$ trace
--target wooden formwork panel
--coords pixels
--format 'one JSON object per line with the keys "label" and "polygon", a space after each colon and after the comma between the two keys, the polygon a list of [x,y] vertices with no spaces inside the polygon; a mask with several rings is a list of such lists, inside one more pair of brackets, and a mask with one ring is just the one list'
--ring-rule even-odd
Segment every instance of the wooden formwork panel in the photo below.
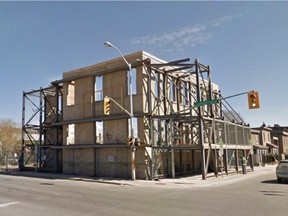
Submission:
{"label": "wooden formwork panel", "polygon": [[94,149],[90,148],[88,149],[64,149],[63,152],[63,173],[66,174],[73,174],[77,175],[94,176],[95,174],[95,162]]}
{"label": "wooden formwork panel", "polygon": [[101,148],[96,150],[96,176],[99,177],[123,178],[129,178],[130,170],[130,157],[128,149],[124,148]]}
{"label": "wooden formwork panel", "polygon": [[75,127],[75,143],[78,144],[94,144],[95,137],[95,123],[93,122],[89,122],[87,123],[76,124]]}

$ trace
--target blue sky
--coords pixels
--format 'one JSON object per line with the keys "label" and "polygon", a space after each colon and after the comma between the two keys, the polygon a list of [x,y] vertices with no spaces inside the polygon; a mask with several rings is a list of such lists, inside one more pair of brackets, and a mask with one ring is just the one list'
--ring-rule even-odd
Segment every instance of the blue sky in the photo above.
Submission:
{"label": "blue sky", "polygon": [[288,125],[288,118],[287,111],[288,101],[286,97],[288,85],[287,65],[288,41],[288,2],[196,2],[192,1],[176,2],[154,2],[150,1],[140,2],[80,2],[0,2],[0,70],[1,74],[0,97],[0,119],[11,119],[20,124],[22,112],[22,92],[48,86],[51,81],[61,78],[63,72],[102,62],[120,56],[112,49],[108,49],[102,44],[106,41],[110,41],[115,45],[125,54],[143,50],[167,61],[171,61],[189,57],[193,60],[197,57],[201,63],[212,66],[212,81],[218,84],[223,95],[227,96],[251,90],[259,91],[261,108],[256,110],[249,110],[246,95],[229,99],[229,103],[244,117],[245,121],[253,127],[259,126],[264,122],[268,125],[278,124],[283,125]]}

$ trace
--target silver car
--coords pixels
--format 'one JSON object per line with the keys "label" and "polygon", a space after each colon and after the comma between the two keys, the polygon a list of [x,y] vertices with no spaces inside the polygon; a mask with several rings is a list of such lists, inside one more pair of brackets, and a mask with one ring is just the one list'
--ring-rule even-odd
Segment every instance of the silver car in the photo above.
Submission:
{"label": "silver car", "polygon": [[278,183],[282,183],[283,180],[288,180],[288,160],[281,160],[278,164],[276,168],[276,174]]}

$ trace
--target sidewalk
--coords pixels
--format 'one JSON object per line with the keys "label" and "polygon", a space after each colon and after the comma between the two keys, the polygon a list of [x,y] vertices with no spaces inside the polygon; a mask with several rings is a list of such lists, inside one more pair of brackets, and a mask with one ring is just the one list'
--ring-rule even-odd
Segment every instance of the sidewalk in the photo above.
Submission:
{"label": "sidewalk", "polygon": [[82,181],[100,183],[107,184],[131,186],[149,186],[162,187],[164,186],[172,188],[179,187],[194,188],[212,186],[223,184],[229,184],[259,175],[261,175],[270,172],[275,174],[276,165],[267,165],[263,167],[254,167],[254,171],[247,170],[247,174],[242,174],[232,173],[228,175],[220,175],[216,178],[213,173],[209,173],[206,178],[206,180],[202,180],[202,175],[196,175],[187,177],[173,178],[168,178],[151,181],[149,180],[139,180],[131,181],[133,180],[115,179],[102,178],[88,177],[84,177],[72,175],[68,175],[52,173],[44,173],[29,171],[23,171],[19,172],[17,169],[5,170],[0,170],[0,175],[8,175],[28,177],[41,178],[55,180],[67,180]]}
{"label": "sidewalk", "polygon": [[[139,186],[160,186],[179,187],[183,187],[194,188],[212,186],[224,184],[229,184],[249,178],[265,174],[269,172],[274,173],[277,165],[267,165],[263,167],[254,167],[254,171],[248,171],[247,169],[247,174],[243,174],[231,173],[228,175],[224,174],[222,177],[221,172],[218,177],[215,177],[214,173],[209,173],[206,178],[206,180],[202,180],[202,175],[196,175],[187,177],[171,178],[160,179],[156,181],[138,180],[133,181],[129,180],[103,180],[108,183],[108,182],[126,185]],[[276,175],[275,178],[276,180]]]}

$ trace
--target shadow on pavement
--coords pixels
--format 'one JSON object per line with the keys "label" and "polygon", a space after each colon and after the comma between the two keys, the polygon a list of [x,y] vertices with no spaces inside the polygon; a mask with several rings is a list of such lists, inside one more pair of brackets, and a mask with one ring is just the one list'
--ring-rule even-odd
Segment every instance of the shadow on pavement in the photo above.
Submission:
{"label": "shadow on pavement", "polygon": [[117,182],[110,181],[110,179],[104,179],[100,178],[83,176],[71,175],[63,174],[59,173],[43,172],[23,171],[19,171],[18,169],[16,170],[7,170],[9,171],[4,170],[0,170],[0,175],[13,176],[27,177],[34,178],[44,179],[55,180],[60,180],[58,179],[64,180],[83,181],[90,182],[101,183],[117,185],[131,185],[129,184],[128,184],[120,182],[119,183]]}
{"label": "shadow on pavement", "polygon": [[266,180],[261,182],[261,183],[270,184],[279,184],[277,181],[277,179],[274,179],[270,180]]}
{"label": "shadow on pavement", "polygon": [[283,181],[282,183],[278,183],[277,179],[272,179],[274,180],[266,180],[261,182],[261,183],[270,184],[288,184],[288,181]]}
{"label": "shadow on pavement", "polygon": [[38,178],[54,180],[57,179],[65,179],[70,178],[66,176],[62,176],[58,174],[48,173],[42,173],[30,171],[26,171],[12,170],[0,170],[0,175],[14,176],[29,177]]}

